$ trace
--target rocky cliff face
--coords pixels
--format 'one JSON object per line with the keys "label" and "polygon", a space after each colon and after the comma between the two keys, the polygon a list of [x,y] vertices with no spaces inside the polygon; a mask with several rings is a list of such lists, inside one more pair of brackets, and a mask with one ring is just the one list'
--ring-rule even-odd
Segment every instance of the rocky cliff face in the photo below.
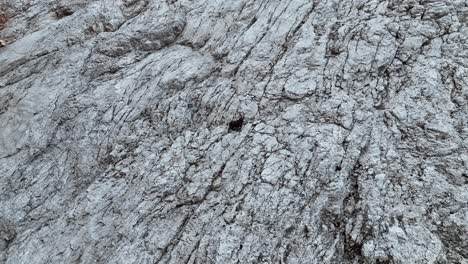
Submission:
{"label": "rocky cliff face", "polygon": [[407,0],[314,0],[262,1],[180,0],[0,0],[0,10],[0,144],[0,263],[263,263],[468,263],[468,5],[467,1]]}

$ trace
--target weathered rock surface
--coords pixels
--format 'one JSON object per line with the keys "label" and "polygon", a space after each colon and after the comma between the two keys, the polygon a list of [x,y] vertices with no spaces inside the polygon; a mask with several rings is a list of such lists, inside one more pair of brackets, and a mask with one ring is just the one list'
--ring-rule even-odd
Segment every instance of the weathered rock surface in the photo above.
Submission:
{"label": "weathered rock surface", "polygon": [[0,0],[0,38],[6,46],[0,48],[0,263],[422,263],[468,263],[468,2],[429,0],[329,0],[254,1],[188,0]]}

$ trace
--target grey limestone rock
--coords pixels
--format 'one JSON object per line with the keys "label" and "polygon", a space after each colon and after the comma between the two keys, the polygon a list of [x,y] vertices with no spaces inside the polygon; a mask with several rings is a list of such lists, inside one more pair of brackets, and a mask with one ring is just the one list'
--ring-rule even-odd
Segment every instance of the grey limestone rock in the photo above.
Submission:
{"label": "grey limestone rock", "polygon": [[21,263],[321,263],[386,263],[417,264],[468,263],[468,2],[459,0],[271,0],[265,1],[173,0],[0,0],[0,177],[0,263],[14,264]]}

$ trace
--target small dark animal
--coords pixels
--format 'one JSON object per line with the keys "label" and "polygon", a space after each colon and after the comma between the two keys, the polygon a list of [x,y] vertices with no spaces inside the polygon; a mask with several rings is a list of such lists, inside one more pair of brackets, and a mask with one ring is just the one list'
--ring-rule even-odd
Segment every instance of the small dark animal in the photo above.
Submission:
{"label": "small dark animal", "polygon": [[234,131],[238,132],[241,131],[244,123],[244,115],[242,114],[240,114],[240,118],[236,120],[233,120],[229,122],[229,132]]}

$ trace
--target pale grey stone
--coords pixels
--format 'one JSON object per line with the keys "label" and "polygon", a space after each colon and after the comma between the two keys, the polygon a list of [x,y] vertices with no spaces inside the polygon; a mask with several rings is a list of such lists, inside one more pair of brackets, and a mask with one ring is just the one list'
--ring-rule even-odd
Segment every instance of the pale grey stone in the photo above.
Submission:
{"label": "pale grey stone", "polygon": [[391,0],[315,1],[117,0],[0,0],[0,245],[0,263],[375,263],[468,263],[468,3],[464,1],[411,1]]}

